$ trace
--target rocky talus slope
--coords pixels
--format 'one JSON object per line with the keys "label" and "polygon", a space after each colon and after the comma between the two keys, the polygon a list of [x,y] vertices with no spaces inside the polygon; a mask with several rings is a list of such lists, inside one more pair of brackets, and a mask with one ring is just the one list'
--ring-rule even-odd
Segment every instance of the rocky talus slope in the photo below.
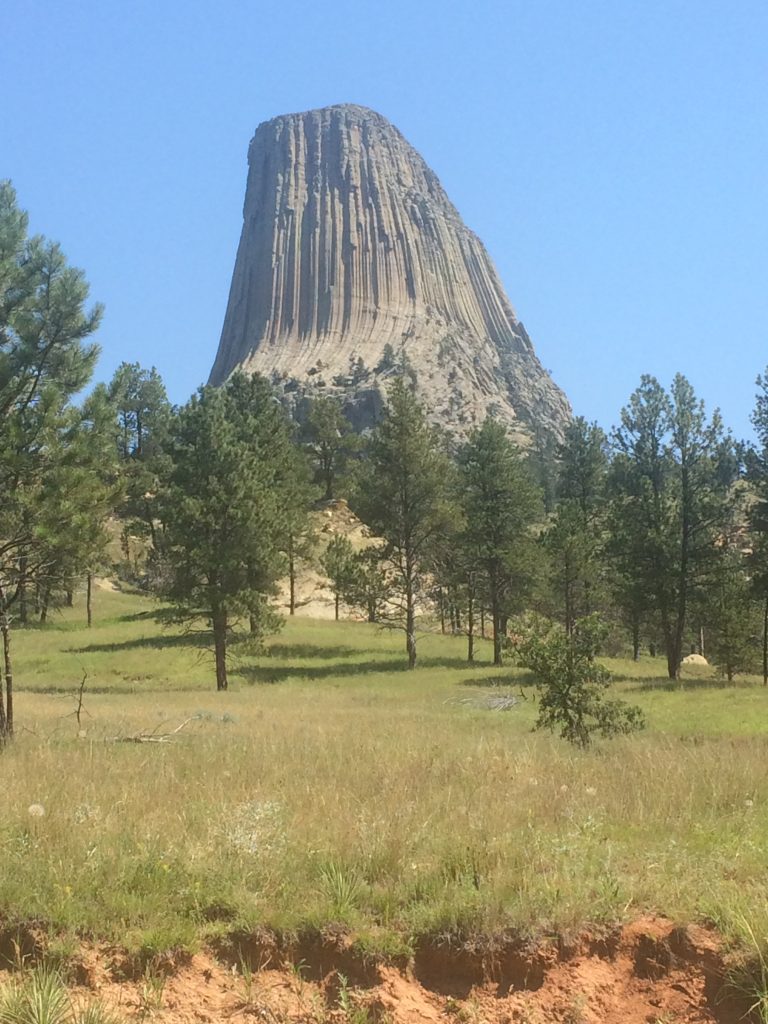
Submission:
{"label": "rocky talus slope", "polygon": [[236,368],[269,374],[295,396],[338,389],[361,427],[374,418],[394,362],[407,361],[433,418],[463,433],[491,412],[525,435],[532,428],[559,436],[571,413],[566,399],[537,359],[523,324],[517,318],[483,243],[466,227],[436,177],[417,152],[383,116],[362,107],[345,105],[278,117],[259,126],[251,143],[243,226],[219,349],[209,380],[221,384]]}

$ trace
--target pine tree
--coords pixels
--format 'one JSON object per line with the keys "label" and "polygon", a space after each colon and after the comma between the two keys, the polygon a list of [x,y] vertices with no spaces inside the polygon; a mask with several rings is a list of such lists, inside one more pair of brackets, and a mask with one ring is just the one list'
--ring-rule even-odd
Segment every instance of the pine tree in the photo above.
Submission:
{"label": "pine tree", "polygon": [[487,591],[494,636],[494,664],[501,665],[507,617],[522,610],[536,574],[535,542],[532,527],[541,514],[541,496],[527,466],[502,425],[488,418],[459,451],[460,484],[463,512],[467,524],[464,543],[470,561],[482,576]]}
{"label": "pine tree", "polygon": [[14,608],[25,607],[27,587],[43,569],[51,541],[44,496],[52,490],[52,475],[58,471],[69,437],[63,426],[71,398],[88,384],[97,355],[97,347],[83,343],[98,328],[102,307],[85,308],[89,288],[81,271],[69,266],[59,246],[39,236],[27,238],[28,217],[18,208],[15,192],[8,181],[0,184],[0,495],[0,629],[3,641],[4,698],[0,687],[0,739],[13,734],[13,674],[11,654],[11,622]]}
{"label": "pine tree", "polygon": [[159,592],[172,602],[180,619],[209,619],[214,643],[217,690],[227,689],[227,653],[230,634],[245,615],[258,633],[274,627],[274,616],[267,601],[284,569],[284,559],[280,551],[288,497],[285,481],[293,453],[290,426],[266,379],[235,374],[223,388],[203,387],[174,417],[169,448],[172,462],[168,483],[159,500],[164,524],[156,566]]}
{"label": "pine tree", "polygon": [[622,413],[622,424],[614,433],[615,456],[612,467],[611,547],[621,576],[640,589],[645,607],[657,611],[664,639],[669,678],[679,678],[690,605],[715,572],[720,551],[717,542],[729,523],[731,490],[739,469],[732,440],[724,431],[718,411],[709,418],[686,378],[676,375],[669,396],[654,377],[645,376]]}
{"label": "pine tree", "polygon": [[37,589],[41,623],[46,620],[52,597],[58,590],[70,594],[77,580],[87,581],[87,623],[92,624],[91,583],[94,574],[105,569],[108,539],[107,520],[119,502],[122,494],[116,451],[113,409],[105,388],[99,385],[80,407],[62,409],[61,422],[55,444],[57,454],[40,494],[39,542],[41,550],[40,568],[33,579]]}
{"label": "pine tree", "polygon": [[758,666],[760,645],[759,638],[760,630],[758,605],[747,574],[745,561],[739,551],[731,548],[719,557],[717,571],[710,581],[702,598],[703,614],[706,623],[707,651],[708,659],[729,682],[733,681],[735,675],[751,671]]}
{"label": "pine tree", "polygon": [[[153,548],[157,547],[157,512],[155,500],[158,490],[170,467],[166,450],[172,409],[162,379],[154,367],[148,370],[135,363],[123,362],[116,371],[109,386],[109,397],[113,404],[118,423],[117,448],[123,472],[125,496],[118,514],[123,521],[127,547],[129,534],[135,532],[149,537]],[[130,551],[126,551],[126,561],[130,561]]]}
{"label": "pine tree", "polygon": [[577,618],[585,617],[598,609],[601,603],[602,544],[604,528],[605,487],[608,462],[605,435],[598,426],[578,417],[567,426],[563,443],[559,448],[558,483],[558,503],[544,536],[544,542],[550,555],[555,593],[567,634],[571,633]]}
{"label": "pine tree", "polygon": [[417,653],[416,621],[418,608],[427,597],[431,551],[436,539],[449,527],[453,513],[449,496],[450,462],[441,449],[439,434],[427,422],[422,408],[404,378],[397,378],[391,387],[387,409],[368,445],[367,458],[362,465],[353,502],[353,510],[374,534],[382,538],[382,565],[390,581],[393,597],[387,611],[387,622],[404,630],[409,668],[415,668]]}
{"label": "pine tree", "polygon": [[356,566],[353,547],[350,541],[342,535],[337,534],[332,537],[321,558],[321,565],[331,584],[331,588],[334,594],[335,618],[338,622],[339,617],[340,601],[353,587],[355,582]]}
{"label": "pine tree", "polygon": [[749,454],[748,475],[754,490],[754,502],[750,510],[749,521],[751,536],[751,551],[749,563],[752,591],[762,605],[762,665],[763,685],[768,686],[768,366],[764,373],[757,376],[756,383],[758,390],[751,419],[757,436],[757,446]]}
{"label": "pine tree", "polygon": [[349,605],[360,608],[365,612],[368,622],[375,623],[379,621],[386,606],[392,596],[390,583],[382,566],[382,553],[378,546],[372,545],[359,551],[354,555],[352,573],[343,595],[344,599]]}
{"label": "pine tree", "polygon": [[281,550],[285,556],[289,583],[289,615],[294,616],[296,607],[296,585],[300,565],[311,561],[317,542],[316,530],[310,511],[318,493],[310,478],[311,474],[305,453],[297,444],[287,452],[282,487],[285,493],[284,514],[281,532]]}
{"label": "pine tree", "polygon": [[350,455],[356,448],[356,438],[352,431],[351,426],[344,415],[339,401],[329,396],[321,396],[311,403],[303,431],[306,445],[314,464],[316,481],[322,486],[324,499],[330,500],[337,496],[339,481],[346,469]]}
{"label": "pine tree", "polygon": [[521,618],[516,624],[513,649],[519,663],[533,671],[540,695],[536,728],[557,731],[562,738],[584,749],[590,745],[595,734],[606,738],[635,731],[644,728],[644,716],[639,708],[606,696],[612,680],[610,672],[596,660],[606,638],[606,627],[596,613],[576,621],[570,635],[544,620],[529,616]]}

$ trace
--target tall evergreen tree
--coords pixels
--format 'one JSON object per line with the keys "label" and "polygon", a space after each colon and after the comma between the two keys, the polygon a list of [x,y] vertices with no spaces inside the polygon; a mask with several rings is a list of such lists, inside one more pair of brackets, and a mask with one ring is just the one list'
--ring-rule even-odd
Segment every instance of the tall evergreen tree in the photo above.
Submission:
{"label": "tall evergreen tree", "polygon": [[113,410],[105,388],[100,384],[79,408],[66,407],[62,410],[58,434],[55,440],[56,459],[45,479],[40,495],[38,538],[41,552],[39,568],[34,578],[41,620],[45,622],[53,595],[58,591],[70,594],[77,581],[86,580],[86,605],[88,626],[92,622],[91,583],[93,575],[106,568],[106,550],[109,539],[107,520],[121,499],[122,489],[117,460]]}
{"label": "tall evergreen tree", "polygon": [[543,539],[550,554],[554,586],[566,631],[570,636],[577,618],[585,617],[597,610],[601,602],[601,551],[604,528],[605,493],[607,466],[607,439],[600,427],[578,416],[566,428],[564,441],[559,450],[558,492],[559,500]]}
{"label": "tall evergreen tree", "polygon": [[391,589],[387,574],[382,568],[382,554],[377,545],[371,545],[355,553],[354,557],[351,577],[347,584],[344,597],[348,604],[362,609],[366,614],[368,622],[375,623],[379,621],[385,608],[391,597]]}
{"label": "tall evergreen tree", "polygon": [[720,551],[717,543],[729,521],[731,488],[739,470],[732,440],[725,432],[717,410],[708,420],[703,403],[697,399],[689,382],[678,373],[668,395],[654,377],[645,376],[621,416],[621,425],[614,433],[615,458],[611,469],[615,497],[611,517],[613,551],[623,578],[635,581],[644,595],[644,605],[657,611],[665,644],[669,677],[678,679],[691,602],[714,573]]}
{"label": "tall evergreen tree", "polygon": [[749,521],[751,536],[751,554],[749,560],[749,567],[752,589],[762,606],[762,666],[763,684],[768,686],[768,368],[756,378],[757,391],[755,405],[751,418],[757,438],[757,446],[749,453],[748,474],[754,490],[754,502],[750,508]]}
{"label": "tall evergreen tree", "polygon": [[62,427],[70,401],[89,382],[98,349],[84,341],[98,328],[102,307],[85,308],[89,288],[81,271],[69,266],[59,246],[39,236],[27,237],[28,217],[18,208],[15,192],[8,181],[0,185],[0,495],[0,630],[3,642],[4,699],[0,688],[0,739],[13,733],[13,674],[11,654],[11,626],[14,608],[24,601],[28,585],[43,568],[49,555],[51,539],[44,519],[48,512],[43,498],[52,489],[52,476],[58,473],[69,435]]}
{"label": "tall evergreen tree", "polygon": [[389,622],[404,629],[409,669],[415,667],[417,655],[416,619],[419,607],[427,597],[431,551],[436,539],[449,527],[453,513],[449,494],[450,462],[441,449],[439,434],[427,422],[422,408],[406,380],[398,376],[390,389],[387,409],[370,440],[366,459],[361,467],[352,508],[362,521],[383,540],[382,555],[384,569],[390,580],[393,596],[388,608]]}
{"label": "tall evergreen tree", "polygon": [[317,541],[315,526],[309,511],[317,496],[317,488],[311,483],[311,471],[304,451],[297,443],[286,454],[282,484],[285,495],[284,510],[281,533],[281,550],[285,556],[289,587],[289,615],[294,616],[296,608],[296,585],[301,565],[311,561]]}
{"label": "tall evergreen tree", "polygon": [[330,396],[321,396],[311,403],[303,431],[307,448],[315,466],[315,479],[322,487],[324,500],[330,500],[337,496],[339,481],[345,471],[350,455],[357,446],[357,440],[348,421],[342,411],[341,402]]}
{"label": "tall evergreen tree", "polygon": [[717,571],[709,581],[700,601],[702,617],[706,624],[706,657],[730,683],[735,675],[753,671],[759,663],[760,641],[760,614],[754,591],[750,586],[746,563],[740,551],[729,547],[718,560]]}
{"label": "tall evergreen tree", "polygon": [[117,447],[124,478],[124,499],[119,512],[124,524],[126,538],[134,531],[149,537],[153,548],[157,546],[157,512],[155,500],[160,485],[170,468],[167,450],[168,434],[172,410],[162,379],[154,367],[148,370],[135,363],[123,362],[116,371],[109,386],[109,396],[114,406],[118,424]]}
{"label": "tall evergreen tree", "polygon": [[332,537],[321,558],[321,565],[329,579],[334,596],[335,620],[339,620],[340,603],[343,597],[350,592],[354,585],[356,572],[355,553],[352,545],[348,538],[340,534],[336,534]]}
{"label": "tall evergreen tree", "polygon": [[285,480],[293,454],[290,426],[266,379],[235,374],[223,388],[204,387],[179,411],[173,422],[170,445],[172,468],[160,502],[165,529],[159,543],[158,584],[160,592],[175,605],[179,618],[210,620],[213,637],[217,690],[228,687],[227,656],[229,636],[242,617],[248,617],[255,628],[272,629],[274,617],[267,602],[284,568],[281,545],[287,500]]}
{"label": "tall evergreen tree", "polygon": [[464,516],[466,521],[465,544],[470,557],[485,580],[494,634],[494,664],[501,665],[507,616],[523,609],[535,575],[536,554],[532,526],[541,514],[541,496],[527,466],[502,425],[488,418],[459,451],[460,483]]}

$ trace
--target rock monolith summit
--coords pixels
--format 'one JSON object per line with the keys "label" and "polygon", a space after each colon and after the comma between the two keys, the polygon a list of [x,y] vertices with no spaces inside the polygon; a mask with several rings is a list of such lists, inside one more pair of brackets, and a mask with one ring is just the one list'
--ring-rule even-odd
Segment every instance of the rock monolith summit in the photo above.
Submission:
{"label": "rock monolith summit", "polygon": [[251,142],[243,225],[220,344],[209,381],[219,385],[236,369],[269,375],[295,406],[317,393],[338,393],[355,425],[368,426],[380,409],[388,378],[404,364],[412,371],[431,418],[463,435],[490,414],[507,423],[522,440],[535,429],[559,438],[571,414],[567,400],[537,359],[524,327],[515,314],[484,245],[465,225],[437,178],[418,153],[385,117],[357,105],[342,105],[277,117],[259,126]]}

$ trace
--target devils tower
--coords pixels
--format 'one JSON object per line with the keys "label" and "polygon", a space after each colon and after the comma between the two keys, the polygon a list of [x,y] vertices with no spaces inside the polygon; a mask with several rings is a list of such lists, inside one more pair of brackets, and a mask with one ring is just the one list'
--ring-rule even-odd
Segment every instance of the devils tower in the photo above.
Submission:
{"label": "devils tower", "polygon": [[351,417],[362,426],[377,414],[389,375],[406,364],[432,418],[462,434],[490,414],[507,423],[521,439],[535,430],[558,437],[571,414],[567,400],[538,361],[524,327],[515,314],[484,245],[465,225],[432,170],[392,124],[374,111],[352,104],[275,117],[259,126],[251,142],[243,226],[218,353],[209,379],[221,384],[235,369],[268,374],[295,403],[319,393],[338,393]]}

